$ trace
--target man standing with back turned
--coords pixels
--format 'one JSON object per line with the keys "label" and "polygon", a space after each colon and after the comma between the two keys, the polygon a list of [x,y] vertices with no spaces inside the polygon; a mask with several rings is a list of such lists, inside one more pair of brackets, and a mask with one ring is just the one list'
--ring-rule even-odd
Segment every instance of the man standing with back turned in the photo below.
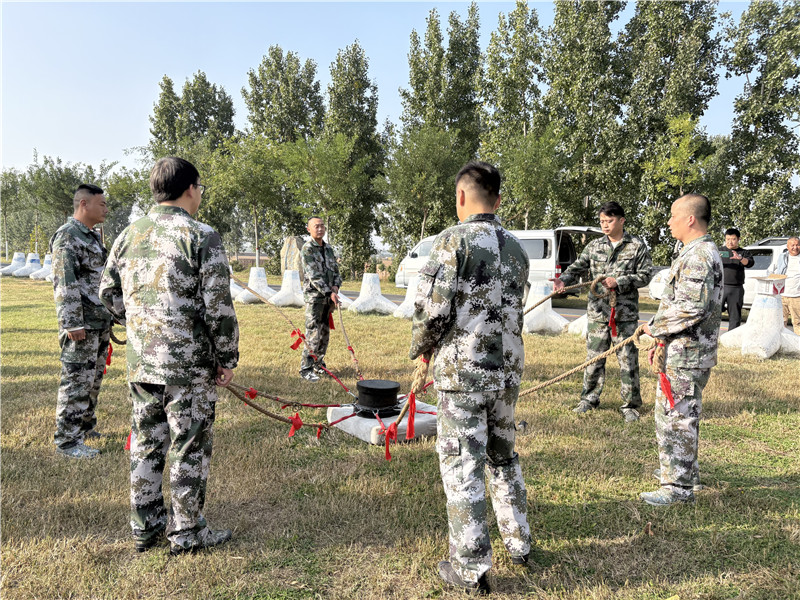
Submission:
{"label": "man standing with back turned", "polygon": [[318,373],[324,372],[321,367],[325,367],[324,357],[328,347],[330,332],[329,322],[333,311],[338,303],[338,291],[342,281],[333,248],[323,240],[326,230],[321,217],[311,217],[307,224],[307,229],[312,239],[303,245],[302,252],[303,274],[303,286],[305,309],[306,341],[316,356],[316,361],[309,353],[309,347],[304,347],[301,361],[300,376],[311,383],[319,380]]}
{"label": "man standing with back turned", "polygon": [[98,224],[104,222],[108,211],[102,189],[95,185],[81,184],[73,197],[74,214],[55,234],[49,243],[52,258],[54,293],[58,322],[62,366],[56,413],[56,432],[54,438],[57,453],[68,457],[82,459],[93,458],[99,454],[99,450],[86,446],[83,440],[101,437],[95,430],[96,420],[95,411],[105,367],[110,335],[111,315],[101,303],[97,293],[107,254],[98,234],[92,230]]}
{"label": "man standing with back turned", "polygon": [[[658,385],[654,412],[660,465],[659,475],[661,484],[660,490],[640,494],[640,498],[651,505],[663,506],[694,501],[693,487],[699,486],[698,452],[699,424],[702,407],[702,392],[709,378],[711,368],[716,364],[723,289],[723,268],[717,247],[707,232],[711,214],[710,201],[700,194],[686,194],[673,203],[668,223],[673,237],[684,244],[679,256],[672,263],[658,311],[645,331],[663,345],[666,352],[666,374],[669,385]],[[652,365],[655,350],[651,350],[649,358]]]}
{"label": "man standing with back turned", "polygon": [[[616,290],[616,308],[610,306],[610,296],[598,297],[589,290],[588,299],[587,361],[608,350],[611,345],[632,336],[638,326],[639,310],[639,289],[649,284],[652,272],[652,262],[648,249],[641,239],[624,231],[624,209],[614,201],[602,205],[598,211],[601,230],[606,235],[590,242],[575,262],[568,267],[560,279],[553,279],[555,292],[576,282],[580,274],[587,271],[592,280],[603,275],[602,287]],[[621,409],[625,422],[636,422],[639,418],[638,408],[642,405],[639,376],[638,351],[631,343],[616,351],[620,367],[620,390],[623,403]],[[605,358],[585,368],[581,400],[573,412],[584,413],[598,407],[605,382]]]}
{"label": "man standing with back turned", "polygon": [[489,593],[486,574],[491,567],[491,545],[487,521],[485,469],[488,465],[490,491],[500,533],[514,564],[527,564],[532,541],[526,515],[527,495],[515,448],[515,409],[524,362],[524,347],[522,337],[524,295],[529,269],[529,260],[519,241],[501,226],[494,214],[500,204],[500,173],[488,163],[470,162],[456,176],[456,207],[460,224],[443,231],[434,242],[429,260],[422,269],[415,304],[410,359],[434,350],[434,383],[438,393],[437,442],[441,474],[446,495],[449,526],[450,560],[439,562],[439,576],[449,585],[479,593]]}
{"label": "man standing with back turned", "polygon": [[[131,522],[136,551],[143,552],[157,544],[166,530],[173,555],[219,545],[231,539],[231,530],[211,530],[202,516],[211,455],[217,393],[215,385],[228,386],[238,361],[238,325],[230,294],[228,262],[218,232],[192,218],[200,206],[203,189],[197,169],[190,163],[177,157],[159,159],[150,173],[150,186],[156,204],[146,215],[126,228],[114,242],[100,288],[101,300],[120,322],[126,322],[129,390],[133,405],[131,448]],[[162,478],[169,449],[171,505],[169,519],[163,501]]]}

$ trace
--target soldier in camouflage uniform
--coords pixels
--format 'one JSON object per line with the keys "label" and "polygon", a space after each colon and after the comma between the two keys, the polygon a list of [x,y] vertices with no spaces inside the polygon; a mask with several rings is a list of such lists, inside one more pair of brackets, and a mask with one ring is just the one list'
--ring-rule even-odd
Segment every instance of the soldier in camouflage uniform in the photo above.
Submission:
{"label": "soldier in camouflage uniform", "polygon": [[[711,209],[708,199],[702,195],[688,194],[673,202],[669,225],[673,236],[685,244],[671,266],[663,296],[658,310],[646,331],[666,346],[666,373],[671,390],[673,407],[660,385],[657,390],[655,411],[656,432],[659,451],[661,489],[639,495],[648,504],[660,506],[694,501],[693,489],[699,482],[698,456],[699,422],[702,406],[702,392],[709,378],[710,370],[716,363],[723,292],[723,268],[718,249],[707,232]],[[654,351],[650,351],[650,360],[652,364]]]}
{"label": "soldier in camouflage uniform", "polygon": [[[211,456],[217,385],[228,386],[238,361],[238,325],[230,294],[228,262],[218,232],[191,217],[199,208],[203,189],[195,166],[180,158],[165,158],[158,161],[151,172],[150,186],[157,204],[143,217],[126,228],[114,242],[100,288],[101,299],[118,321],[126,323],[128,380],[133,407],[131,449],[131,523],[137,551],[144,551],[157,544],[165,529],[174,555],[224,543],[232,537],[229,530],[210,530],[202,514]],[[168,451],[170,462],[170,514],[165,510],[161,485]]]}
{"label": "soldier in camouflage uniform", "polygon": [[529,260],[519,241],[502,227],[494,214],[500,203],[500,173],[491,165],[475,162],[466,164],[456,177],[457,212],[461,223],[442,232],[435,240],[428,263],[421,269],[414,314],[410,355],[412,359],[434,350],[434,384],[438,393],[437,446],[449,520],[450,560],[439,562],[439,575],[450,585],[480,592],[488,592],[486,574],[491,566],[491,546],[487,521],[485,467],[489,472],[489,489],[500,532],[514,564],[527,564],[532,539],[526,517],[528,496],[515,449],[515,409],[524,362],[524,348],[522,337],[524,295],[529,269]]}
{"label": "soldier in camouflage uniform", "polygon": [[325,243],[323,238],[326,231],[323,221],[318,216],[308,220],[307,229],[312,239],[304,244],[302,251],[303,277],[303,288],[305,307],[306,340],[317,358],[316,362],[310,355],[307,346],[303,351],[300,370],[301,378],[314,383],[320,379],[317,373],[323,372],[321,368],[325,366],[324,357],[328,347],[330,333],[329,320],[338,302],[338,292],[342,282],[336,258],[330,245]]}
{"label": "soldier in camouflage uniform", "polygon": [[[599,298],[589,290],[588,299],[587,361],[608,350],[611,345],[631,336],[638,326],[639,310],[638,303],[639,289],[649,283],[652,271],[652,262],[648,249],[642,240],[624,231],[624,210],[617,202],[609,202],[602,205],[599,210],[600,226],[605,236],[591,241],[573,264],[568,267],[560,279],[553,279],[555,291],[576,282],[581,273],[588,272],[591,280],[605,275],[602,286],[616,289],[617,302],[613,319],[617,335],[614,336],[609,296]],[[638,349],[629,344],[616,351],[620,367],[622,411],[626,423],[639,420],[638,408],[642,405],[639,376]],[[573,412],[583,413],[596,408],[599,404],[605,380],[605,359],[586,367],[581,400]]]}
{"label": "soldier in camouflage uniform", "polygon": [[84,440],[101,436],[95,430],[96,422],[95,411],[104,371],[110,336],[111,316],[98,298],[97,291],[107,254],[98,234],[93,231],[94,226],[104,221],[108,211],[102,189],[94,185],[83,184],[78,187],[73,199],[74,214],[55,234],[49,243],[52,260],[54,292],[58,322],[62,369],[57,402],[55,442],[59,454],[74,458],[93,458],[100,452],[85,445]]}

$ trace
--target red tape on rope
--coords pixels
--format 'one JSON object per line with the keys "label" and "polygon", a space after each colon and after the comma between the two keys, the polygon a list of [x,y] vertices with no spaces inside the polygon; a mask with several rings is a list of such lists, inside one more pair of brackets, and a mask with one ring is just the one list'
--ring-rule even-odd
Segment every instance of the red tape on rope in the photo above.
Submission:
{"label": "red tape on rope", "polygon": [[[675,405],[674,403],[674,399],[671,388],[671,384],[665,372],[661,371],[658,375],[660,385],[662,392],[669,402],[670,410],[674,409]],[[660,348],[664,348],[664,343],[659,342],[658,345]]]}
{"label": "red tape on rope", "polygon": [[123,450],[130,451],[131,447],[132,429],[127,437],[126,443]]}
{"label": "red tape on rope", "polygon": [[292,350],[296,350],[302,344],[305,339],[304,334],[298,329],[292,330],[291,337],[293,338],[297,338],[290,346]]}
{"label": "red tape on rope", "polygon": [[107,366],[110,366],[111,362],[111,357],[113,350],[113,346],[109,343],[107,355],[106,360],[106,367],[104,367],[104,374],[106,374],[107,370]]}
{"label": "red tape on rope", "polygon": [[331,330],[335,330],[333,314],[331,313],[329,313],[329,329]]}
{"label": "red tape on rope", "polygon": [[258,394],[258,392],[255,388],[251,387],[249,389],[245,391],[245,397],[252,400],[256,398]]}
{"label": "red tape on rope", "polygon": [[617,332],[617,327],[615,318],[616,312],[615,307],[612,307],[611,310],[609,322],[609,325],[611,329],[611,333],[613,337],[617,337],[618,333]]}
{"label": "red tape on rope", "polygon": [[296,432],[302,427],[303,423],[297,412],[293,417],[289,417],[292,424],[288,437],[293,437]]}
{"label": "red tape on rope", "polygon": [[397,422],[395,421],[388,428],[385,433],[385,457],[387,461],[391,461],[391,455],[389,449],[390,441],[397,441]]}
{"label": "red tape on rope", "polygon": [[416,408],[416,401],[415,394],[413,391],[409,394],[408,399],[409,405],[407,429],[406,434],[406,439],[409,440],[414,439],[415,435],[415,416],[417,411]]}

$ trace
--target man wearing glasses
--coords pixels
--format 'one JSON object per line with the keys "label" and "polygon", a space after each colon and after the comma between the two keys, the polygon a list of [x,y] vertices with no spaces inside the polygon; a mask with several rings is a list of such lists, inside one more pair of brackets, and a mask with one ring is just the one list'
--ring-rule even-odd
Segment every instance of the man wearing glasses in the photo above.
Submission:
{"label": "man wearing glasses", "polygon": [[[114,243],[100,285],[100,299],[119,322],[126,323],[129,390],[133,405],[131,448],[131,522],[136,551],[143,552],[156,545],[166,532],[173,555],[218,545],[231,539],[231,530],[210,530],[202,514],[210,461],[217,394],[215,385],[228,386],[238,361],[238,325],[230,294],[228,263],[219,234],[209,226],[194,220],[204,188],[194,165],[182,159],[171,157],[158,160],[150,174],[150,188],[157,203],[147,215],[127,227]],[[171,504],[169,516],[163,504],[162,480],[168,451],[171,465],[169,473]]]}

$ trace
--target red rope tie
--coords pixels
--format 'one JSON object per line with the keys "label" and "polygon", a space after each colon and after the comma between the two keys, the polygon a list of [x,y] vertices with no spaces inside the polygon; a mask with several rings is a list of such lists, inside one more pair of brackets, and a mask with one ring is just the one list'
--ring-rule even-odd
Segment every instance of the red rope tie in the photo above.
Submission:
{"label": "red rope tie", "polygon": [[290,346],[292,350],[296,350],[302,344],[305,339],[304,334],[298,329],[294,329],[291,334],[291,338],[297,338]]}
{"label": "red rope tie", "polygon": [[335,330],[333,314],[331,313],[329,313],[329,329],[331,330]]}
{"label": "red rope tie", "polygon": [[617,332],[617,327],[615,318],[616,312],[615,307],[612,307],[611,310],[609,322],[609,325],[611,329],[611,333],[613,337],[617,337],[618,333]]}
{"label": "red rope tie", "polygon": [[414,439],[415,435],[415,416],[417,411],[416,408],[416,401],[415,394],[412,390],[408,397],[409,407],[407,428],[406,435],[406,439],[409,440]]}
{"label": "red rope tie", "polygon": [[330,371],[325,367],[320,365],[317,366],[322,369],[342,387],[345,391],[349,393],[350,391],[337,376]]}
{"label": "red rope tie", "polygon": [[423,357],[421,359],[423,363],[428,364],[430,361],[427,359]]}
{"label": "red rope tie", "polygon": [[[671,384],[665,372],[658,373],[660,386],[663,394],[667,399],[671,410],[675,408],[673,393],[672,395]],[[658,344],[659,348],[664,348],[664,343],[660,342]]]}
{"label": "red rope tie", "polygon": [[316,435],[317,439],[320,439],[323,428],[321,425],[320,427],[318,427]]}
{"label": "red rope tie", "polygon": [[354,353],[354,351],[352,347],[353,346],[347,346],[347,350],[352,353]]}
{"label": "red rope tie", "polygon": [[292,424],[288,437],[293,437],[296,431],[297,431],[302,427],[303,423],[297,411],[294,416],[289,418]]}
{"label": "red rope tie", "polygon": [[252,400],[256,398],[258,393],[258,392],[255,388],[251,387],[247,390],[246,390],[244,394],[247,399],[251,399]]}
{"label": "red rope tie", "polygon": [[425,411],[417,410],[416,413],[419,414],[424,414],[437,415],[437,412],[435,411]]}
{"label": "red rope tie", "polygon": [[331,427],[345,420],[358,415],[358,411],[354,411],[353,413],[340,418],[328,424],[331,426]]}
{"label": "red rope tie", "polygon": [[106,365],[104,368],[104,374],[106,374],[107,370],[107,366],[110,366],[111,362],[111,357],[113,350],[113,346],[109,343],[106,360]]}
{"label": "red rope tie", "polygon": [[397,441],[397,422],[395,421],[388,428],[385,433],[385,457],[387,461],[391,461],[391,455],[389,449],[390,441]]}
{"label": "red rope tie", "polygon": [[130,451],[131,447],[132,429],[127,437],[126,443],[123,450]]}

